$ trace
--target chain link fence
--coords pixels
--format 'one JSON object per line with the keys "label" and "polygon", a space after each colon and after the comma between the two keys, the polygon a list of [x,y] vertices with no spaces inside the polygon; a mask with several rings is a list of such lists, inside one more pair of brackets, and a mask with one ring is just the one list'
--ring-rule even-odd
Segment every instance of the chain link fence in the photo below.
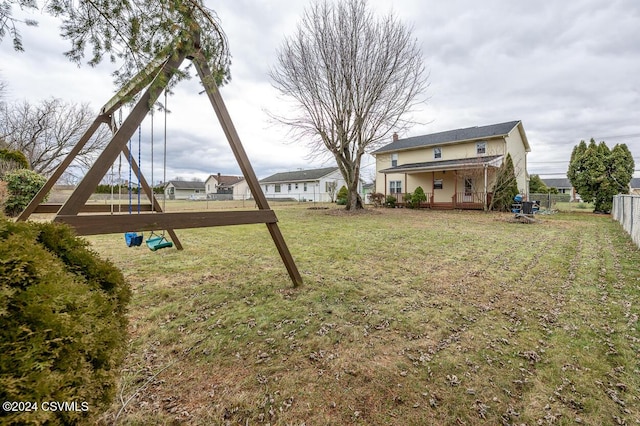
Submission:
{"label": "chain link fence", "polygon": [[622,225],[625,231],[629,234],[636,245],[640,248],[640,196],[634,195],[618,195],[614,197],[613,202],[612,217]]}
{"label": "chain link fence", "polygon": [[551,210],[555,208],[555,204],[559,202],[570,202],[570,194],[562,194],[540,193],[535,193],[533,194],[529,194],[529,201],[536,201],[539,203],[540,207],[547,210]]}

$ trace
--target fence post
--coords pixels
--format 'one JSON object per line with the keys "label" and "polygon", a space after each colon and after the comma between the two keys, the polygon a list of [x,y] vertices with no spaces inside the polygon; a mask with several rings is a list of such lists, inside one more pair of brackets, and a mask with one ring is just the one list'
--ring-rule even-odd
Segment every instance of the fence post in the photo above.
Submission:
{"label": "fence post", "polygon": [[[640,222],[640,213],[636,219],[635,215],[636,211],[640,211],[640,196],[634,195],[616,195],[614,198],[612,213],[613,218],[620,223],[625,231],[629,234],[636,245],[640,248],[640,234],[637,230],[640,224],[635,222]],[[637,202],[638,206],[635,205]]]}
{"label": "fence post", "polygon": [[630,224],[630,228],[629,233],[633,238],[634,232],[633,234],[634,224],[634,201],[632,197],[628,197],[630,201],[631,206],[630,207],[630,218],[631,216]]}

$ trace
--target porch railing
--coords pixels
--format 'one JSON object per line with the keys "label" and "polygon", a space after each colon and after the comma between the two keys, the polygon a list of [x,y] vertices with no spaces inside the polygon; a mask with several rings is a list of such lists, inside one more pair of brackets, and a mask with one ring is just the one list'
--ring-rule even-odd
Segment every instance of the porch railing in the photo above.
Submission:
{"label": "porch railing", "polygon": [[488,198],[484,192],[458,192],[452,196],[452,201],[455,208],[477,208],[482,209],[486,204]]}
{"label": "porch railing", "polygon": [[[470,209],[476,209],[480,210],[484,209],[485,201],[490,204],[491,200],[491,194],[486,194],[482,192],[474,192],[470,193],[466,192],[458,192],[451,196],[451,202],[443,202],[435,201],[434,194],[429,192],[430,193],[425,193],[426,197],[426,201],[422,202],[419,207],[422,208],[447,208]],[[407,194],[404,193],[389,194],[396,198],[396,205],[401,207],[408,206],[409,202],[406,198]]]}
{"label": "porch railing", "polygon": [[[390,194],[396,198],[396,205],[403,206],[408,205],[410,201],[409,197],[410,193],[393,193],[395,194]],[[433,194],[425,191],[426,200],[420,203],[420,208],[430,207],[433,202]]]}

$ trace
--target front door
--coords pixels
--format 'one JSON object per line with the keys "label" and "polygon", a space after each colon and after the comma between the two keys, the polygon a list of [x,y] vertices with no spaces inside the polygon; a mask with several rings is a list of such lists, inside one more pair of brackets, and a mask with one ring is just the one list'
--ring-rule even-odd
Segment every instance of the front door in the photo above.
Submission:
{"label": "front door", "polygon": [[473,179],[471,178],[464,178],[464,191],[463,202],[468,203],[473,202]]}

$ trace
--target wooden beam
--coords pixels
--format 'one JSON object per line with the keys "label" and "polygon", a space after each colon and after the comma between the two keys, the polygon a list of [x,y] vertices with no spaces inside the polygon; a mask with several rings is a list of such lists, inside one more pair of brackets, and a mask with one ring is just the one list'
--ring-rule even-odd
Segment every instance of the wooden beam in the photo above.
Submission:
{"label": "wooden beam", "polygon": [[261,189],[257,178],[246,153],[220,93],[210,70],[205,60],[200,53],[192,60],[199,75],[206,92],[224,132],[245,179],[257,204],[260,209],[270,209],[269,205],[265,196]]}
{"label": "wooden beam", "polygon": [[[273,222],[274,223],[266,223],[267,227],[286,268],[295,288],[296,286],[302,285],[303,281],[292,256],[277,223]],[[270,211],[269,209],[264,211]]]}
{"label": "wooden beam", "polygon": [[45,184],[34,197],[18,217],[16,221],[26,221],[35,211],[38,205],[44,200],[58,180],[97,130],[103,123],[108,123],[108,119],[104,116],[100,115],[94,121],[85,132],[77,143],[67,155],[49,178]]}
{"label": "wooden beam", "polygon": [[167,63],[168,59],[154,59],[143,69],[129,81],[127,85],[118,91],[101,109],[101,114],[110,115],[124,104],[132,99],[141,91],[150,84],[157,75],[162,67]]}
{"label": "wooden beam", "polygon": [[[86,204],[80,208],[80,212],[85,213],[128,213],[129,211],[129,204]],[[62,204],[48,203],[37,205],[34,213],[57,213],[62,206]],[[141,212],[152,212],[152,204],[142,204],[139,206]],[[133,212],[137,214],[138,206],[137,204],[131,208],[133,208]]]}
{"label": "wooden beam", "polygon": [[183,212],[169,213],[160,213],[121,215],[88,215],[84,216],[72,215],[58,215],[54,221],[68,224],[75,229],[78,235],[93,235],[115,233],[150,231],[166,229],[181,229],[222,226],[264,223],[273,224],[277,222],[276,214],[271,210],[252,210],[248,211]]}
{"label": "wooden beam", "polygon": [[[271,211],[268,202],[263,192],[236,130],[206,61],[200,51],[192,59],[211,104],[216,114],[229,143],[231,148],[259,209]],[[292,281],[294,286],[302,285],[302,278],[292,257],[276,222],[267,222],[268,229]]]}
{"label": "wooden beam", "polygon": [[80,208],[88,199],[107,172],[136,130],[172,76],[177,70],[186,56],[186,52],[180,52],[163,66],[157,78],[166,83],[164,85],[152,83],[141,97],[121,126],[74,191],[60,210],[61,215],[70,215],[77,214]]}

